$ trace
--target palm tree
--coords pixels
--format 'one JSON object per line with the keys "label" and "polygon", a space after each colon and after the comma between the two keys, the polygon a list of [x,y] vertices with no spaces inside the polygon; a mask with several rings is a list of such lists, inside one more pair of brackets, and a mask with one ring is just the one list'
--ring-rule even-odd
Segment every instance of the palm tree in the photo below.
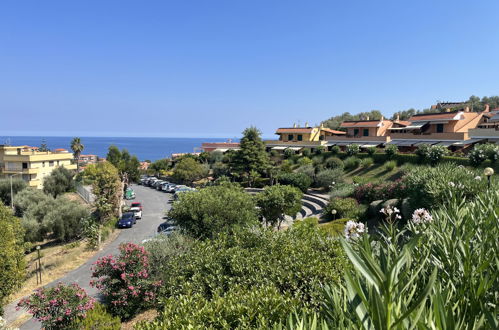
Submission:
{"label": "palm tree", "polygon": [[79,158],[81,154],[84,149],[84,145],[82,144],[80,138],[78,137],[74,137],[71,143],[71,148],[73,152],[74,157],[77,165],[77,172],[79,172]]}

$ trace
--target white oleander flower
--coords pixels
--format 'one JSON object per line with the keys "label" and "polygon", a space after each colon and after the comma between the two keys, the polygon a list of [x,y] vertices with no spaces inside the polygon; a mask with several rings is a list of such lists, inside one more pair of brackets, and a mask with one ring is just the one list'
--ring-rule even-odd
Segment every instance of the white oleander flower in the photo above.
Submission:
{"label": "white oleander flower", "polygon": [[427,210],[423,208],[420,208],[415,210],[412,216],[412,222],[416,224],[426,223],[427,222],[431,222],[433,219],[431,215]]}
{"label": "white oleander flower", "polygon": [[449,182],[449,186],[451,187],[455,187],[456,186],[454,182]]}
{"label": "white oleander flower", "polygon": [[481,180],[481,176],[477,176],[473,179],[477,180]]}
{"label": "white oleander flower", "polygon": [[351,240],[359,238],[360,236],[366,232],[366,229],[364,224],[359,222],[352,221],[348,221],[345,226],[344,231],[345,238],[348,240]]}

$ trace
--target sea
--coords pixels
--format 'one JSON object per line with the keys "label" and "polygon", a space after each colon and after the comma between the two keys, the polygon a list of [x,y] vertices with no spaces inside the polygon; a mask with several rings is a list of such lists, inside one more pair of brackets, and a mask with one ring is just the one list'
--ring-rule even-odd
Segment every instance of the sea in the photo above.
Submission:
{"label": "sea", "polygon": [[[159,159],[168,158],[175,153],[184,153],[199,152],[202,142],[227,142],[229,139],[219,138],[189,138],[157,137],[80,137],[81,141],[84,146],[84,150],[81,154],[93,154],[102,157],[106,157],[109,146],[114,145],[121,149],[127,149],[131,154],[136,156],[141,161],[149,160],[154,161]],[[0,145],[3,144],[16,146],[17,145],[39,146],[44,142],[49,149],[63,148],[67,149],[71,152],[70,145],[73,137],[12,136],[0,136]],[[233,143],[239,141],[236,139],[232,138]]]}

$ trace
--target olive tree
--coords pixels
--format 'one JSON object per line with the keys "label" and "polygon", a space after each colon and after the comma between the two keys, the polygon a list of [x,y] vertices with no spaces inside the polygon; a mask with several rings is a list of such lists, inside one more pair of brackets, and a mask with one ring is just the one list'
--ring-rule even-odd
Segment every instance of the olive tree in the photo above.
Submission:
{"label": "olive tree", "polygon": [[267,187],[260,193],[256,197],[256,203],[260,210],[260,213],[266,223],[272,226],[276,226],[280,229],[281,224],[285,217],[285,215],[294,216],[300,211],[302,204],[301,205],[302,192],[297,188],[287,185],[282,185],[279,184]]}

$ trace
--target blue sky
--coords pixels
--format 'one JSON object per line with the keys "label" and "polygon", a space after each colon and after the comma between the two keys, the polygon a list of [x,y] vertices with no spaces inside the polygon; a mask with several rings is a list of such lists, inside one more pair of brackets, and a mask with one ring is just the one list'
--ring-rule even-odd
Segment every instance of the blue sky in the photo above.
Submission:
{"label": "blue sky", "polygon": [[377,109],[388,115],[403,109],[428,107],[436,101],[460,101],[472,95],[489,96],[499,94],[499,1],[289,1],[254,0],[208,1],[89,1],[27,1],[8,0],[0,2],[0,135],[164,136],[221,137],[239,136],[244,127],[255,125],[269,138],[277,127],[307,122],[314,124],[344,111],[357,112]]}

